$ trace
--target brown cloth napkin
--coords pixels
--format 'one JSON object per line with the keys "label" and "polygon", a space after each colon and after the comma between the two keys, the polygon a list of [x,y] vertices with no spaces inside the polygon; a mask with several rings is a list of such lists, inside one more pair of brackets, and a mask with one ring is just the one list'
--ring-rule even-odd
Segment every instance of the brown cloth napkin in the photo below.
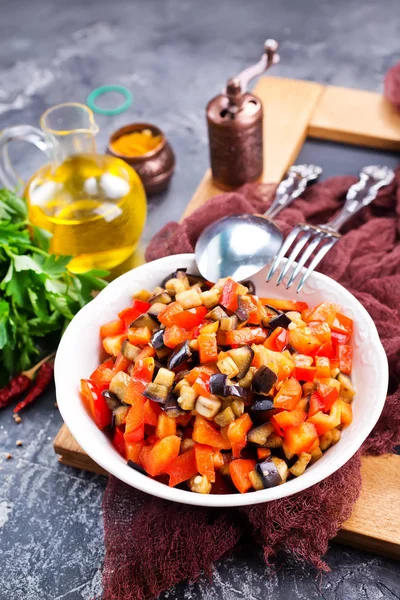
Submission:
{"label": "brown cloth napkin", "polygon": [[[320,265],[319,269],[341,283],[359,299],[373,318],[388,356],[390,371],[389,395],[379,422],[359,452],[338,471],[320,483],[296,495],[268,503],[235,509],[207,509],[176,504],[146,495],[110,477],[103,501],[106,553],[103,576],[104,600],[151,600],[183,579],[195,580],[203,572],[211,576],[213,563],[236,548],[242,540],[251,536],[261,547],[267,564],[280,552],[290,553],[322,570],[329,570],[321,557],[326,553],[329,540],[335,536],[341,525],[350,515],[361,486],[360,457],[362,453],[379,454],[392,451],[400,437],[400,169],[393,184],[381,192],[375,203],[363,210]],[[168,223],[151,241],[145,258],[152,260],[165,255],[192,251],[197,237],[205,226],[224,215],[245,212],[265,212],[271,201],[276,186],[252,184],[235,191],[215,197],[180,224]],[[298,222],[320,223],[333,216],[342,204],[348,187],[356,180],[352,177],[335,177],[309,188],[301,198],[279,215],[277,222],[285,234]]]}

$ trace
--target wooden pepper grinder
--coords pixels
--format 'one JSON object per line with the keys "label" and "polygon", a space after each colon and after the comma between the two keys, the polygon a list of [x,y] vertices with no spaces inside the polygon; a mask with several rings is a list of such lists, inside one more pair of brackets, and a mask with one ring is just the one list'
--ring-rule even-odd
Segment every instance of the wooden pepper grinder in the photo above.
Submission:
{"label": "wooden pepper grinder", "polygon": [[262,130],[263,112],[261,101],[254,95],[246,91],[250,80],[260,75],[274,65],[278,63],[280,59],[277,53],[278,43],[274,40],[267,40],[264,45],[264,54],[258,63],[244,70],[237,76],[228,80],[225,91],[211,100],[208,104],[206,110],[208,126],[211,166],[213,178],[216,184],[223,189],[237,187],[245,183],[256,180],[261,176],[263,169],[263,134]]}

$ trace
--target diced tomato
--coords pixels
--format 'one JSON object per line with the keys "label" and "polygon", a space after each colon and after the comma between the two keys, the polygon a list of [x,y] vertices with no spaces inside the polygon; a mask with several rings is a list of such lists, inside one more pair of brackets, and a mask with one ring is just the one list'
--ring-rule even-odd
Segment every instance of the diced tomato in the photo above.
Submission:
{"label": "diced tomato", "polygon": [[121,351],[123,341],[127,339],[128,335],[126,334],[120,334],[115,336],[109,337],[105,337],[102,342],[104,350],[109,354],[116,357]]}
{"label": "diced tomato", "polygon": [[308,304],[305,302],[299,302],[288,300],[272,298],[260,298],[261,303],[264,305],[268,305],[279,310],[284,311],[293,311],[302,312],[308,308]]}
{"label": "diced tomato", "polygon": [[159,404],[148,399],[147,399],[144,405],[144,423],[152,426],[157,428],[158,418],[162,410]]}
{"label": "diced tomato", "polygon": [[150,345],[146,345],[148,346],[144,346],[136,358],[136,362],[142,360],[146,358],[151,358],[156,356],[156,350]]}
{"label": "diced tomato", "polygon": [[289,341],[289,332],[285,329],[281,327],[277,327],[269,336],[266,340],[263,345],[267,348],[274,351],[282,351],[287,345]]}
{"label": "diced tomato", "polygon": [[108,386],[115,373],[113,372],[114,363],[112,359],[108,359],[108,360],[101,364],[90,376],[90,380],[94,383],[100,387]]}
{"label": "diced tomato", "polygon": [[267,458],[271,455],[271,450],[267,448],[257,448],[257,456],[259,460],[263,460]]}
{"label": "diced tomato", "polygon": [[117,356],[113,369],[113,373],[116,374],[121,371],[122,371],[126,372],[128,367],[129,367],[131,363],[132,362],[127,359],[121,353]]}
{"label": "diced tomato", "polygon": [[300,383],[294,378],[292,377],[284,381],[278,392],[274,398],[274,408],[282,408],[288,410],[293,410],[298,402],[301,398],[302,394],[302,389]]}
{"label": "diced tomato", "polygon": [[183,311],[184,312],[179,312],[172,316],[173,323],[179,327],[188,330],[190,330],[198,326],[203,322],[204,318],[208,311],[208,309],[204,306],[198,307]]}
{"label": "diced tomato", "polygon": [[240,493],[244,493],[251,489],[252,485],[249,476],[250,472],[253,471],[256,465],[256,461],[249,459],[236,459],[230,463],[229,468],[230,475],[233,483]]}
{"label": "diced tomato", "polygon": [[215,427],[215,426],[199,415],[195,419],[193,429],[192,439],[196,442],[207,445],[209,445],[220,450],[223,449],[227,450],[231,449],[231,442],[223,437],[221,433]]}
{"label": "diced tomato", "polygon": [[348,333],[344,333],[332,332],[331,336],[332,342],[332,344],[336,345],[345,344],[349,341],[350,336]]}
{"label": "diced tomato", "polygon": [[314,416],[317,412],[325,410],[324,409],[324,402],[321,396],[318,392],[319,391],[316,391],[311,394],[309,404],[308,417]]}
{"label": "diced tomato", "polygon": [[131,344],[138,346],[144,346],[150,343],[151,339],[151,330],[147,327],[133,327],[128,330],[128,339]]}
{"label": "diced tomato", "polygon": [[317,356],[321,356],[325,357],[330,358],[334,357],[335,353],[333,348],[332,343],[327,343],[322,345],[321,345],[319,349],[316,351],[315,355]]}
{"label": "diced tomato", "polygon": [[140,360],[136,359],[134,367],[131,373],[132,379],[140,381],[146,384],[152,381],[155,365],[154,358],[151,357]]}
{"label": "diced tomato", "polygon": [[170,477],[169,486],[173,487],[187,480],[196,475],[198,472],[194,448],[192,448],[176,457],[167,467],[165,471]]}
{"label": "diced tomato", "polygon": [[233,346],[233,344],[243,345],[247,344],[247,345],[255,343],[256,344],[262,344],[267,338],[267,333],[263,328],[259,327],[254,327],[252,328],[246,327],[238,330],[233,330],[225,332],[219,331],[218,335],[225,333],[225,343],[221,343],[221,345],[228,345]]}
{"label": "diced tomato", "polygon": [[342,372],[349,375],[351,374],[352,366],[352,347],[349,345],[339,345],[338,347],[339,367]]}
{"label": "diced tomato", "polygon": [[296,454],[298,455],[309,450],[318,437],[317,431],[313,424],[309,422],[304,422],[286,430],[284,436],[284,445],[291,454]]}
{"label": "diced tomato", "polygon": [[161,310],[158,316],[158,320],[167,327],[171,327],[174,323],[174,319],[177,314],[184,311],[183,307],[177,302],[173,302],[165,306],[165,308]]}
{"label": "diced tomato", "polygon": [[340,425],[341,421],[341,400],[338,398],[333,404],[330,410],[329,415],[325,414],[321,411],[312,416],[307,419],[307,423],[310,423],[314,425],[318,435],[322,435],[331,429]]}
{"label": "diced tomato", "polygon": [[215,333],[201,333],[197,339],[198,340],[200,363],[216,362],[218,360],[218,356],[217,341]]}
{"label": "diced tomato", "polygon": [[100,335],[103,340],[106,337],[113,337],[117,335],[121,334],[125,331],[125,327],[124,322],[118,319],[119,320],[114,320],[109,322],[105,324],[100,327]]}
{"label": "diced tomato", "polygon": [[352,408],[351,404],[341,401],[341,423],[344,425],[349,425],[352,421]]}
{"label": "diced tomato", "polygon": [[124,436],[123,432],[118,428],[116,428],[112,439],[112,444],[121,456],[125,458],[125,454],[126,452]]}
{"label": "diced tomato", "polygon": [[318,392],[322,399],[324,403],[324,412],[328,412],[335,401],[338,397],[339,393],[338,389],[324,383],[319,383],[318,388]]}
{"label": "diced tomato", "polygon": [[297,367],[296,365],[295,372],[295,377],[298,381],[302,381],[311,382],[315,380],[317,370],[316,367],[306,367],[308,366],[301,367]]}
{"label": "diced tomato", "polygon": [[102,396],[100,388],[90,380],[81,379],[81,396],[87,408],[90,412],[98,428],[103,429],[111,423],[112,414],[103,396]]}
{"label": "diced tomato", "polygon": [[316,376],[319,378],[323,378],[330,377],[331,371],[331,366],[329,358],[322,356],[316,356],[315,360],[316,368]]}
{"label": "diced tomato", "polygon": [[171,325],[173,326],[168,327],[164,330],[164,334],[163,338],[164,342],[164,345],[170,348],[174,348],[183,342],[187,339],[188,332],[184,329],[176,325]]}
{"label": "diced tomato", "polygon": [[227,434],[230,441],[232,445],[232,453],[234,458],[239,458],[242,449],[246,446],[247,438],[247,433],[251,428],[253,424],[250,417],[246,412],[237,419],[229,424]]}
{"label": "diced tomato", "polygon": [[196,460],[197,470],[200,474],[206,476],[211,483],[215,482],[215,469],[214,460],[215,448],[206,445],[195,443],[194,447]]}
{"label": "diced tomato", "polygon": [[126,453],[126,459],[131,461],[137,464],[139,464],[141,450],[145,445],[145,440],[141,440],[136,442],[130,443],[125,443]]}
{"label": "diced tomato", "polygon": [[168,417],[165,412],[161,411],[159,415],[155,435],[160,439],[170,436],[176,435],[176,422],[174,418]]}
{"label": "diced tomato", "polygon": [[178,436],[172,435],[157,441],[152,447],[146,445],[142,450],[140,456],[140,461],[146,471],[153,477],[166,473],[168,467],[174,459],[176,459],[179,454],[181,440]]}
{"label": "diced tomato", "polygon": [[238,291],[239,287],[237,283],[228,277],[225,283],[222,292],[221,296],[220,303],[223,307],[234,312],[238,307]]}
{"label": "diced tomato", "polygon": [[323,302],[315,307],[307,310],[302,311],[302,319],[308,323],[312,321],[317,321],[326,322],[330,326],[334,322],[339,306],[335,304],[327,302]]}

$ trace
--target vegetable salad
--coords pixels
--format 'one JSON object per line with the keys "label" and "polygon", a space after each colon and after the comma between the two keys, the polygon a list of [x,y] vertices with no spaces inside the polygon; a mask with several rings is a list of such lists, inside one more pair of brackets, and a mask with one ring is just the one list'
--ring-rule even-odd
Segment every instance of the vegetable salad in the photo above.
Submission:
{"label": "vegetable salad", "polygon": [[98,427],[112,436],[112,443],[132,468],[169,485],[199,493],[243,493],[279,485],[289,478],[298,477],[332,445],[339,441],[342,428],[352,422],[352,402],[355,392],[351,381],[352,353],[351,339],[353,322],[341,312],[340,306],[326,301],[312,308],[303,302],[258,297],[251,281],[241,285],[228,277],[212,285],[199,276],[180,269],[170,275],[153,292],[143,290],[134,296],[132,306],[120,312],[117,319],[103,325],[100,334],[106,358],[87,380],[81,380],[81,394]]}

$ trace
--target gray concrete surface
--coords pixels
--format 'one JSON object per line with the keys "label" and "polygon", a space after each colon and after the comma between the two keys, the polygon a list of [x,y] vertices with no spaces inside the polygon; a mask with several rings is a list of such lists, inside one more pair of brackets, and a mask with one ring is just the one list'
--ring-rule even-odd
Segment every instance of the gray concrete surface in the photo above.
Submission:
{"label": "gray concrete surface", "polygon": [[[149,217],[143,240],[144,244],[163,223],[180,216],[208,164],[204,108],[207,100],[221,89],[225,79],[258,57],[265,37],[276,37],[281,43],[282,62],[274,74],[380,91],[385,70],[399,58],[399,3],[395,0],[335,0],[283,0],[199,0],[117,0],[113,1],[3,0],[0,26],[0,127],[22,123],[36,124],[46,107],[64,101],[83,101],[95,86],[111,83],[126,85],[134,94],[132,110],[117,117],[96,117],[100,126],[99,149],[104,149],[109,132],[127,122],[144,119],[159,124],[169,137],[177,155],[177,170],[169,192],[150,200]],[[13,453],[12,461],[0,456],[0,600],[90,600],[101,595],[101,567],[104,550],[100,505],[106,479],[60,466],[52,450],[52,441],[61,424],[52,389],[46,395],[23,415],[22,424],[14,424],[10,408],[0,413],[0,450]],[[326,559],[333,571],[319,580],[310,569],[291,562],[275,573],[266,570],[258,553],[225,560],[216,565],[214,583],[183,584],[163,596],[163,600],[292,600],[375,600],[400,598],[400,571],[395,561],[332,544]],[[324,162],[327,174],[356,172],[367,161],[380,159],[374,152],[342,150],[334,145],[312,142],[306,143],[300,158]],[[41,162],[38,153],[22,145],[14,151],[20,171],[27,177]],[[382,162],[396,163],[397,157],[382,155]],[[14,446],[17,439],[24,440],[21,449]]]}

